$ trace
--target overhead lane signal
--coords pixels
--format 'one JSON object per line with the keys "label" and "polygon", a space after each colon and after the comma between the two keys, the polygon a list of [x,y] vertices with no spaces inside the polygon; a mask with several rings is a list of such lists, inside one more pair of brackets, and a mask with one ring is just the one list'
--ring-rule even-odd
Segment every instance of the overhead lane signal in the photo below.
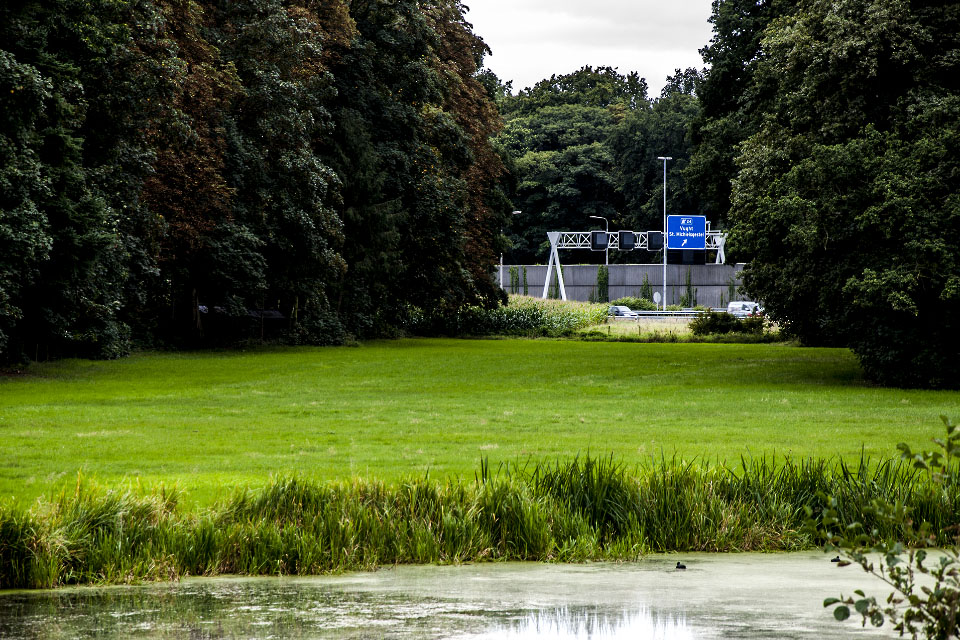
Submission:
{"label": "overhead lane signal", "polygon": [[647,251],[658,251],[663,249],[663,233],[658,231],[647,231]]}
{"label": "overhead lane signal", "polygon": [[609,240],[608,233],[604,231],[591,231],[591,250],[596,251],[606,251],[609,247]]}

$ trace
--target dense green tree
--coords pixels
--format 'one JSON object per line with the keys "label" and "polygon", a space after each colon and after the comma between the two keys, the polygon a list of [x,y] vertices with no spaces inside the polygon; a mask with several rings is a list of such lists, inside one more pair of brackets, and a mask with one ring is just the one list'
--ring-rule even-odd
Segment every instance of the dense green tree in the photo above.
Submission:
{"label": "dense green tree", "polygon": [[84,66],[84,93],[97,98],[88,101],[84,130],[84,163],[92,167],[91,176],[113,213],[115,247],[111,255],[117,261],[116,272],[121,293],[112,301],[117,316],[132,332],[135,343],[153,343],[156,336],[157,316],[154,303],[164,289],[159,265],[159,242],[166,224],[144,201],[144,181],[153,173],[156,151],[154,144],[157,125],[165,111],[163,105],[173,82],[170,43],[163,35],[161,27],[163,20],[160,8],[150,0],[132,0],[124,3],[109,3],[123,36],[109,51],[110,57],[100,56]]}
{"label": "dense green tree", "polygon": [[[2,252],[15,260],[0,270],[0,332],[8,336],[4,359],[61,355],[116,356],[127,351],[128,328],[118,317],[134,244],[128,234],[139,209],[135,197],[147,168],[139,126],[143,121],[135,99],[99,95],[97,89],[109,86],[118,91],[143,88],[144,83],[137,79],[139,53],[130,49],[131,25],[149,19],[152,12],[140,2],[119,3],[104,1],[81,6],[71,2],[23,2],[4,5],[0,12],[0,33],[4,102],[0,174],[6,183],[0,206],[0,239],[11,244]],[[143,233],[143,224],[136,223],[138,235]]]}
{"label": "dense green tree", "polygon": [[[35,284],[39,267],[48,257],[52,242],[46,213],[41,207],[51,187],[39,155],[41,117],[52,88],[51,83],[32,65],[20,62],[12,52],[0,51],[0,186],[0,351],[4,351],[23,316],[22,290]],[[1,14],[5,25],[12,25],[14,21],[10,11]]]}
{"label": "dense green tree", "polygon": [[663,227],[663,164],[657,157],[668,156],[674,158],[667,164],[667,211],[672,214],[703,214],[694,188],[688,188],[685,171],[693,151],[690,128],[700,109],[699,99],[694,95],[695,81],[700,77],[696,70],[688,69],[668,78],[661,96],[652,102],[649,108],[632,111],[616,129],[609,143],[614,152],[625,201],[622,220],[625,228],[640,230],[657,230]]}
{"label": "dense green tree", "polygon": [[529,151],[545,152],[560,151],[570,147],[584,145],[605,141],[610,135],[617,120],[612,112],[605,107],[571,104],[548,106],[532,113],[516,115],[510,118],[509,126],[499,139],[499,143],[514,156],[519,157]]}
{"label": "dense green tree", "polygon": [[256,245],[257,241],[231,219],[233,192],[226,180],[224,127],[226,114],[242,90],[234,68],[221,58],[220,51],[206,39],[205,25],[211,18],[211,7],[195,3],[166,0],[156,3],[160,14],[151,54],[162,71],[158,73],[165,92],[149,132],[149,141],[154,151],[151,174],[146,180],[142,197],[148,208],[164,222],[157,244],[157,257],[162,287],[151,296],[149,313],[158,319],[158,328],[165,342],[201,341],[205,331],[202,309],[226,305],[228,312],[244,308],[237,292],[258,287],[258,280],[240,276],[232,283],[227,274],[243,270],[241,264],[226,265],[222,262],[251,253],[231,251],[231,239]]}
{"label": "dense green tree", "polygon": [[[669,77],[661,98],[648,100],[646,82],[633,73],[621,77],[614,69],[585,67],[569,76],[556,76],[505,100],[506,126],[498,140],[510,157],[515,176],[514,203],[525,213],[513,221],[511,261],[544,261],[549,247],[545,236],[548,231],[605,228],[588,217],[594,215],[608,218],[611,230],[624,229],[645,230],[662,228],[662,166],[656,157],[666,155],[673,157],[668,176],[668,207],[671,212],[698,213],[699,203],[685,184],[683,170],[692,151],[689,126],[700,110],[694,91],[700,73],[692,68]],[[652,255],[611,254],[611,260],[645,261]]]}
{"label": "dense green tree", "polygon": [[618,217],[622,201],[614,167],[614,158],[608,147],[599,141],[568,147],[558,151],[529,151],[515,161],[518,174],[517,199],[523,212],[516,226],[522,225],[523,232],[516,237],[514,255],[531,256],[541,261],[545,260],[549,248],[546,232],[562,230],[604,229],[603,223],[589,218],[589,216],[603,216],[614,222]]}
{"label": "dense green tree", "polygon": [[502,295],[498,286],[490,276],[490,267],[497,262],[497,253],[503,250],[500,240],[500,230],[505,223],[511,204],[504,191],[502,180],[505,169],[500,155],[490,140],[502,127],[502,121],[496,104],[478,75],[489,49],[466,20],[466,9],[459,0],[442,0],[425,9],[429,21],[438,38],[434,51],[434,67],[445,82],[443,107],[460,129],[470,152],[469,161],[460,171],[460,177],[466,181],[467,197],[465,215],[465,264],[472,286],[463,299],[467,302],[491,306],[501,301]]}
{"label": "dense green tree", "polygon": [[8,2],[0,10],[0,359],[70,355],[114,356],[126,352],[130,334],[141,344],[209,344],[263,335],[262,310],[277,311],[286,319],[272,337],[317,343],[342,340],[346,330],[366,336],[398,328],[411,307],[456,309],[465,304],[496,304],[500,294],[491,277],[509,200],[505,196],[503,154],[489,140],[501,125],[494,88],[480,69],[487,49],[465,18],[466,8],[457,0],[424,3],[416,0],[245,0],[240,2],[165,0]]}
{"label": "dense green tree", "polygon": [[460,2],[437,2],[421,8],[415,1],[392,3],[352,2],[349,12],[356,35],[341,47],[332,70],[338,97],[330,104],[334,124],[326,157],[341,178],[346,242],[343,251],[348,266],[338,291],[338,309],[352,330],[362,335],[379,331],[413,307],[455,309],[466,303],[492,303],[497,295],[490,276],[495,260],[495,240],[510,203],[497,194],[502,165],[488,138],[500,124],[492,97],[475,75],[486,49],[470,29]]}
{"label": "dense green tree", "polygon": [[590,215],[606,217],[616,229],[622,216],[624,201],[614,151],[609,144],[619,124],[633,112],[649,109],[646,82],[634,73],[622,75],[612,68],[586,66],[571,74],[551,77],[506,99],[503,108],[507,125],[497,141],[510,157],[515,179],[514,206],[524,212],[511,221],[510,260],[522,262],[546,261],[549,247],[546,237],[548,231],[599,228]]}
{"label": "dense green tree", "polygon": [[330,283],[337,282],[346,266],[338,250],[342,243],[342,223],[334,207],[339,203],[339,179],[318,155],[322,139],[329,134],[332,125],[326,105],[333,99],[332,77],[326,67],[322,44],[327,35],[318,16],[308,8],[281,1],[223,2],[218,9],[214,39],[223,56],[235,70],[242,89],[225,120],[225,159],[226,179],[232,193],[230,223],[218,236],[213,255],[221,266],[206,271],[221,275],[215,282],[219,293],[235,298],[235,314],[243,318],[249,308],[279,310],[287,319],[294,338],[315,343],[341,340],[341,330],[329,299]]}
{"label": "dense green tree", "polygon": [[709,44],[700,51],[708,68],[695,85],[701,111],[692,123],[691,138],[695,149],[688,166],[684,170],[684,180],[695,193],[704,214],[714,221],[724,222],[730,207],[731,181],[737,170],[735,160],[738,154],[738,145],[758,130],[770,96],[756,91],[748,91],[753,85],[756,70],[764,56],[761,41],[767,28],[778,18],[792,12],[797,3],[790,0],[716,0],[709,20],[713,26],[713,35]]}
{"label": "dense green tree", "polygon": [[360,335],[383,330],[404,310],[404,300],[398,293],[402,277],[401,233],[404,211],[400,194],[406,169],[405,155],[396,136],[415,117],[415,92],[407,102],[393,99],[397,94],[390,84],[398,79],[400,60],[404,54],[391,48],[391,15],[386,6],[371,2],[351,2],[347,12],[332,14],[322,22],[326,31],[341,36],[328,38],[326,47],[336,95],[329,105],[333,126],[322,148],[322,156],[340,177],[341,215],[346,241],[341,251],[347,266],[338,281],[334,283],[336,309],[350,330]]}
{"label": "dense green tree", "polygon": [[600,67],[594,68],[588,65],[572,73],[559,76],[555,75],[519,92],[515,100],[506,101],[504,112],[507,117],[516,114],[531,114],[549,106],[572,105],[599,107],[617,107],[621,110],[646,107],[648,86],[646,81],[635,72],[629,72],[625,75],[620,74],[615,67]]}
{"label": "dense green tree", "polygon": [[956,349],[957,313],[960,309],[960,100],[960,13],[955,5],[921,4],[904,1],[846,0],[840,2],[802,1],[796,14],[772,23],[762,43],[764,52],[747,95],[770,104],[757,131],[743,144],[733,188],[734,243],[751,260],[745,272],[745,287],[762,300],[773,317],[809,344],[847,344],[853,348],[870,379],[897,385],[960,386],[960,363]]}
{"label": "dense green tree", "polygon": [[[334,124],[327,158],[342,180],[344,233],[350,241],[343,249],[348,268],[338,290],[338,309],[352,329],[362,335],[389,325],[391,318],[402,316],[408,305],[427,306],[443,297],[440,290],[464,274],[462,260],[462,212],[465,201],[465,184],[446,178],[443,165],[449,160],[466,164],[469,150],[458,129],[439,105],[443,99],[441,79],[430,63],[435,34],[415,1],[407,0],[398,3],[352,2],[349,7],[356,34],[343,49],[333,69],[338,98],[330,105]],[[435,147],[426,136],[433,135],[441,145]],[[453,146],[442,144],[445,137]]]}
{"label": "dense green tree", "polygon": [[702,82],[707,69],[700,70],[693,68],[682,69],[677,68],[673,76],[667,76],[660,98],[667,98],[676,94],[687,95],[696,95],[697,85]]}

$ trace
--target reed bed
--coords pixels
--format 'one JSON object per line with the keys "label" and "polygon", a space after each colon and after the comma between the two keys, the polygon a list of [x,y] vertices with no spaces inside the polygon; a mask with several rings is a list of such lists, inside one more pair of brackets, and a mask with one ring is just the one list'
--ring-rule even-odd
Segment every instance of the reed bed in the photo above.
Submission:
{"label": "reed bed", "polygon": [[104,488],[79,478],[75,488],[28,510],[0,506],[0,588],[47,588],[80,583],[122,583],[176,579],[189,575],[245,574],[250,575],[318,574],[406,563],[456,563],[505,560],[559,561],[634,560],[649,552],[688,551],[777,551],[810,548],[815,544],[802,530],[808,506],[816,516],[824,511],[826,496],[835,496],[841,527],[860,521],[879,538],[894,539],[904,534],[870,518],[875,499],[904,505],[943,534],[960,522],[957,482],[934,484],[901,461],[848,464],[813,459],[775,464],[767,459],[742,459],[737,466],[707,466],[666,458],[632,470],[612,458],[586,458],[501,466],[492,471],[484,460],[473,482],[413,479],[390,486],[379,482],[316,483],[297,477],[275,478],[263,489],[242,488],[211,509],[189,512],[178,507],[178,492],[165,490],[144,495]]}

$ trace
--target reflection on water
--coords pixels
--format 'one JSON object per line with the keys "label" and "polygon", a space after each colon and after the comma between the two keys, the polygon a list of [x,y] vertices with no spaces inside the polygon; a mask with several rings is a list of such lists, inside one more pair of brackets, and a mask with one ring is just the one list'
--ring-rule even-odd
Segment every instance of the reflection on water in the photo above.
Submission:
{"label": "reflection on water", "polygon": [[41,592],[0,592],[0,639],[130,638],[194,640],[240,638],[454,639],[458,640],[560,638],[590,639],[635,638],[650,640],[733,638],[820,639],[878,634],[853,621],[841,626],[822,605],[823,598],[871,585],[858,567],[837,568],[821,553],[802,554],[685,554],[688,571],[674,571],[675,557],[652,557],[630,564],[549,565],[526,563],[481,564],[457,567],[401,567],[370,573],[304,578],[241,578],[191,579],[178,583],[130,587],[80,588]]}
{"label": "reflection on water", "polygon": [[531,613],[520,620],[474,637],[510,640],[549,638],[559,640],[617,640],[621,639],[668,640],[693,640],[696,636],[683,616],[677,617],[670,615],[661,616],[645,608],[634,611],[621,611],[613,616],[596,609],[580,611],[564,607],[550,611],[539,611]]}

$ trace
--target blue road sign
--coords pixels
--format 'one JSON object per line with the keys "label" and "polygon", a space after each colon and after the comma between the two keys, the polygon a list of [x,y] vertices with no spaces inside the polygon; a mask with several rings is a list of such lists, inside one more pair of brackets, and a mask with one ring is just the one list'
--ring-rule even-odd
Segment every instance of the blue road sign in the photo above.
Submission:
{"label": "blue road sign", "polygon": [[667,248],[671,250],[705,250],[706,240],[706,216],[686,216],[672,215],[667,217]]}

